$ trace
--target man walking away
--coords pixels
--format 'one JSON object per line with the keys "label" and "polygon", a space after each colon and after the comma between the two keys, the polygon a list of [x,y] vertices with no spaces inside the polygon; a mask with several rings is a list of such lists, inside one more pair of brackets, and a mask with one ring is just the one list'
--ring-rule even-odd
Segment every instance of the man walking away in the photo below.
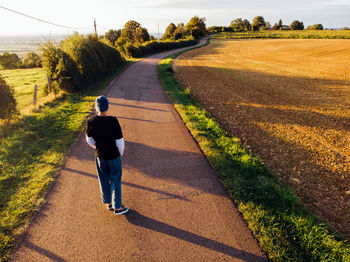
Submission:
{"label": "man walking away", "polygon": [[108,99],[104,96],[98,96],[95,101],[96,115],[89,117],[86,129],[86,139],[88,144],[95,149],[96,160],[96,164],[101,194],[102,202],[106,205],[107,209],[114,211],[114,215],[120,215],[128,212],[130,208],[122,206],[121,191],[121,179],[122,173],[121,156],[123,156],[125,145],[120,125],[116,117],[108,116],[107,112],[109,104]]}

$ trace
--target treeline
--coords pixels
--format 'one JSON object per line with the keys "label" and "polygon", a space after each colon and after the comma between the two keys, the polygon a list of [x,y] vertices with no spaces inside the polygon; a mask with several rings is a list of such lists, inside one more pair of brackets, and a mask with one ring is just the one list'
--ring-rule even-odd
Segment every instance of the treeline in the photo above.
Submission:
{"label": "treeline", "polygon": [[32,68],[41,67],[41,62],[42,64],[41,58],[37,53],[33,52],[29,52],[24,55],[23,59],[22,59],[15,53],[10,53],[6,52],[1,55],[0,56],[0,67],[4,69],[8,69],[27,68]]}
{"label": "treeline", "polygon": [[189,37],[199,38],[205,36],[207,32],[206,29],[206,23],[205,25],[206,17],[200,18],[197,16],[195,16],[191,18],[189,22],[185,25],[181,23],[176,26],[175,25],[174,23],[170,23],[168,27],[167,27],[163,36],[162,35],[162,40],[174,40],[185,39]]}
{"label": "treeline", "polygon": [[[213,26],[207,28],[208,34],[213,34],[221,32],[246,32],[253,31],[274,30],[303,30],[305,29],[303,21],[295,20],[289,25],[283,25],[282,19],[272,25],[270,22],[266,21],[263,16],[256,16],[251,23],[246,19],[239,18],[235,19],[231,22],[229,26]],[[323,30],[324,28],[322,24],[315,24],[307,27],[306,30]],[[346,30],[346,28],[343,29]]]}
{"label": "treeline", "polygon": [[271,39],[350,39],[350,30],[290,30],[280,30],[276,31],[272,30],[266,31],[260,31],[238,32],[221,32],[215,35],[211,38],[218,39],[258,39],[262,38]]}
{"label": "treeline", "polygon": [[205,35],[206,31],[205,18],[200,18],[194,15],[186,25],[186,26],[182,23],[176,26],[172,23],[167,27],[164,35],[162,36],[161,41],[157,41],[153,36],[149,35],[147,29],[142,27],[137,21],[129,21],[124,25],[123,29],[115,30],[108,30],[103,37],[99,38],[106,43],[116,48],[125,58],[134,57],[140,57],[151,54],[171,49],[193,45],[197,42],[195,40]]}

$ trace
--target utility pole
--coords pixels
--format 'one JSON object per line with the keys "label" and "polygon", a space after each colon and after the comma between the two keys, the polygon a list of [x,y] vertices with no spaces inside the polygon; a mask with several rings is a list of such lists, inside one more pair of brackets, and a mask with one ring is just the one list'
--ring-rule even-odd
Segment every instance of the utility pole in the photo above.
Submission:
{"label": "utility pole", "polygon": [[94,19],[94,27],[95,35],[97,38],[97,32],[96,23],[96,19]]}
{"label": "utility pole", "polygon": [[158,25],[158,43],[160,41],[160,37],[159,28],[159,23]]}

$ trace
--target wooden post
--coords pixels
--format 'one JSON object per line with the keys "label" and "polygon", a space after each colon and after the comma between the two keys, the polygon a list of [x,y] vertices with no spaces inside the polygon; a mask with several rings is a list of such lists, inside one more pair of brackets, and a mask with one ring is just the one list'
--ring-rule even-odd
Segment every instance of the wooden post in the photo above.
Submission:
{"label": "wooden post", "polygon": [[33,102],[35,106],[37,102],[37,84],[36,83],[34,87]]}
{"label": "wooden post", "polygon": [[47,76],[48,85],[49,89],[49,93],[51,93],[52,89],[52,84],[51,80],[49,76]]}

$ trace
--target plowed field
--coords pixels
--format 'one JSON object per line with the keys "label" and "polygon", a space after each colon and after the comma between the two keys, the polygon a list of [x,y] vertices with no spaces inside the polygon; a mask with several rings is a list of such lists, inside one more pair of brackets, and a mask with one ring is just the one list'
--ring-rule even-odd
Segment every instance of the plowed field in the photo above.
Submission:
{"label": "plowed field", "polygon": [[298,195],[306,206],[343,235],[350,239],[350,86],[350,40],[284,40],[212,40],[210,45],[183,54],[176,59],[174,67],[176,76],[184,87],[189,88],[193,96],[232,134],[241,138],[243,143],[261,158],[271,171],[275,174]]}

